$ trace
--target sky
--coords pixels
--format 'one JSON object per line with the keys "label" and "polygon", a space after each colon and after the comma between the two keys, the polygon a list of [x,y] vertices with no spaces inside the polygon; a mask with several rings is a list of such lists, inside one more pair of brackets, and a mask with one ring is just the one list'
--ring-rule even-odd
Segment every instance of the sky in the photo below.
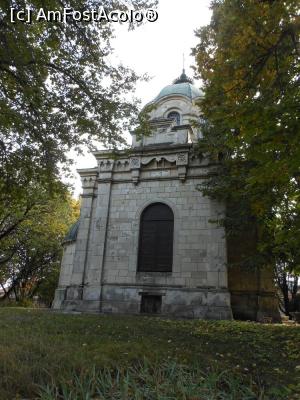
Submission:
{"label": "sky", "polygon": [[[185,61],[185,69],[188,76],[193,78],[193,72],[190,66],[194,64],[194,60],[190,53],[192,48],[198,43],[194,31],[200,27],[209,23],[211,15],[209,7],[210,0],[159,0],[158,13],[158,19],[154,22],[148,22],[133,31],[128,31],[127,23],[116,26],[116,37],[112,43],[114,50],[114,56],[116,60],[133,69],[139,74],[147,73],[152,79],[147,82],[141,82],[137,84],[135,95],[141,99],[143,105],[153,99],[163,87],[169,84],[181,74],[183,65],[183,53]],[[96,167],[96,163],[94,157],[86,151],[81,157],[71,153],[74,160],[73,174],[75,178],[70,182],[74,188],[74,196],[78,197],[81,192],[81,183],[75,169]],[[195,85],[200,86],[200,82],[194,81]]]}

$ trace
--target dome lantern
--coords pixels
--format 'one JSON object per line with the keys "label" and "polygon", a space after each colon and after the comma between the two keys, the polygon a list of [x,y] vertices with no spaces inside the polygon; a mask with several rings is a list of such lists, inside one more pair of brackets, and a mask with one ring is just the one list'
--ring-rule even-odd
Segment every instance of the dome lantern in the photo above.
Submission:
{"label": "dome lantern", "polygon": [[178,95],[184,96],[190,100],[188,101],[192,101],[198,98],[203,96],[202,91],[193,85],[193,80],[187,76],[183,68],[182,74],[176,79],[175,79],[171,85],[168,85],[163,88],[153,101],[154,103],[165,97],[169,96]]}
{"label": "dome lantern", "polygon": [[179,78],[178,78],[173,81],[173,84],[188,83],[193,84],[193,80],[186,75],[185,70],[184,68],[182,72],[182,73]]}

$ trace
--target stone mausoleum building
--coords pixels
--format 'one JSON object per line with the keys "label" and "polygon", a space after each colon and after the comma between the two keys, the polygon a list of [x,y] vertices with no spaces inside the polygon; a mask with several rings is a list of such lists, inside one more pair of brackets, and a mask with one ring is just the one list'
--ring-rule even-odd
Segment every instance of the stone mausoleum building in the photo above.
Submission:
{"label": "stone mausoleum building", "polygon": [[190,122],[201,117],[196,102],[202,95],[183,71],[182,75],[172,84],[165,87],[151,103],[154,107],[151,113],[152,135],[138,139],[133,135],[131,151],[112,152],[107,150],[94,152],[98,167],[79,170],[83,188],[80,220],[72,227],[65,241],[59,284],[56,293],[53,308],[70,311],[87,311],[109,313],[157,313],[171,316],[214,319],[230,319],[234,316],[256,320],[265,316],[276,316],[276,305],[272,278],[263,279],[259,273],[243,271],[236,266],[228,275],[227,247],[224,229],[212,221],[221,218],[225,210],[223,205],[203,196],[197,187],[207,176],[212,166],[208,157],[201,157],[193,150],[201,134]]}

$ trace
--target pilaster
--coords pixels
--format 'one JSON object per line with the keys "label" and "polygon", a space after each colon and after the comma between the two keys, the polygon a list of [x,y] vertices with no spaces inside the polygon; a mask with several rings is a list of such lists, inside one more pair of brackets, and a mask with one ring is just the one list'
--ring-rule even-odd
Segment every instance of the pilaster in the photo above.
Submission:
{"label": "pilaster", "polygon": [[101,297],[101,290],[102,278],[104,267],[106,241],[107,239],[107,229],[109,216],[112,176],[114,164],[114,159],[105,157],[104,159],[98,159],[98,175],[96,184],[97,186],[97,194],[95,211],[93,216],[92,227],[90,237],[89,252],[87,266],[85,274],[83,293],[83,300],[89,302],[91,309],[96,308],[99,310]]}
{"label": "pilaster", "polygon": [[82,200],[78,232],[76,242],[73,269],[70,284],[67,294],[67,300],[74,300],[82,298],[82,287],[84,284],[84,277],[87,259],[87,251],[89,240],[91,221],[91,216],[94,197],[95,185],[97,174],[97,170],[91,170],[87,171],[83,170],[78,170],[81,177],[83,192],[81,196],[81,202]]}

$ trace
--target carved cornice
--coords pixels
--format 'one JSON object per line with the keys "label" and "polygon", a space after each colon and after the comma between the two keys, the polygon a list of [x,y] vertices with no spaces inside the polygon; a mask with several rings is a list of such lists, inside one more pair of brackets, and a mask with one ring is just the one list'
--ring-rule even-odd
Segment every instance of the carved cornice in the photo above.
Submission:
{"label": "carved cornice", "polygon": [[188,164],[188,150],[184,151],[186,152],[180,151],[182,152],[167,154],[169,153],[163,154],[154,154],[148,155],[134,156],[130,158],[130,166],[132,178],[132,181],[135,185],[138,184],[140,176],[140,172],[142,165],[146,165],[155,160],[159,162],[163,159],[171,163],[176,163],[178,170],[178,178],[182,181],[184,181],[186,177],[186,172],[187,172],[186,168]]}
{"label": "carved cornice", "polygon": [[[111,151],[105,150],[94,152],[95,157],[97,158],[98,168],[91,170],[85,170],[85,174],[91,174],[91,172],[98,175],[98,181],[110,181],[121,180],[118,178],[114,179],[114,174],[125,173],[131,173],[131,182],[137,185],[141,178],[140,175],[143,170],[143,166],[147,166],[154,160],[158,163],[165,161],[172,164],[172,168],[177,168],[178,173],[177,178],[184,182],[187,176],[187,167],[195,168],[200,166],[193,152],[193,145],[190,143],[184,143],[182,144],[170,145],[166,146],[156,145],[151,145],[137,148],[133,148],[130,152],[127,150],[122,150],[112,153]],[[160,179],[159,177],[154,179]]]}
{"label": "carved cornice", "polygon": [[98,160],[98,168],[100,173],[103,172],[109,172],[113,170],[115,160],[113,159],[101,159],[103,160]]}
{"label": "carved cornice", "polygon": [[141,159],[141,164],[146,165],[150,163],[151,161],[155,160],[158,162],[162,160],[163,159],[171,163],[176,162],[177,160],[176,154],[165,154],[167,155],[162,155],[152,156],[154,155],[148,156],[143,156]]}
{"label": "carved cornice", "polygon": [[91,170],[78,170],[76,171],[80,174],[82,185],[83,191],[83,195],[88,194],[90,190],[93,191],[95,186],[95,184],[97,177],[97,170],[93,169],[94,170],[90,169]]}

